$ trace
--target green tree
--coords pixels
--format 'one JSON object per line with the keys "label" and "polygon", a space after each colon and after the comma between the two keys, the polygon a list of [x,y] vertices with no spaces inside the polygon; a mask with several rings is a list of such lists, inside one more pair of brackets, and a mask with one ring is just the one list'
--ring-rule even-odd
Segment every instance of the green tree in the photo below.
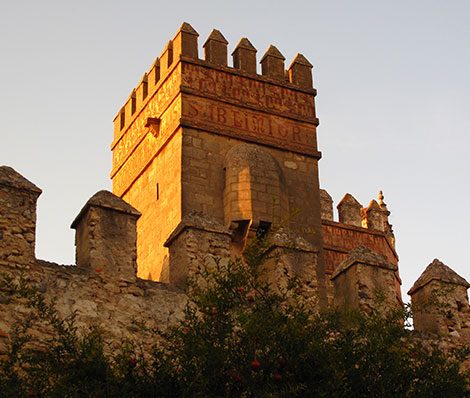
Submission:
{"label": "green tree", "polygon": [[[32,396],[45,397],[315,397],[469,397],[469,377],[461,365],[467,354],[466,350],[443,352],[425,345],[403,326],[403,313],[364,312],[348,309],[333,309],[320,313],[297,292],[300,283],[293,277],[284,290],[263,281],[265,250],[269,245],[268,236],[254,241],[246,250],[244,261],[204,261],[188,283],[188,305],[180,323],[164,331],[154,331],[155,343],[153,351],[144,355],[134,341],[123,342],[118,353],[107,354],[104,332],[94,329],[81,337],[76,331],[73,316],[61,320],[52,303],[46,303],[40,294],[30,289],[22,278],[18,284],[4,279],[3,289],[26,300],[35,311],[33,316],[17,327],[9,357],[0,365],[0,395],[10,397]],[[28,347],[28,331],[38,319],[50,323],[56,336],[40,350]]]}

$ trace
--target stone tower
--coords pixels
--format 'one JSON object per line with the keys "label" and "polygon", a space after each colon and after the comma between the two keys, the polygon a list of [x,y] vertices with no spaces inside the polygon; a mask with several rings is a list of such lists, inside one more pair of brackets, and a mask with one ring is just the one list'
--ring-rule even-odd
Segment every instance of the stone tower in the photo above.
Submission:
{"label": "stone tower", "polygon": [[[204,44],[204,60],[198,56],[198,34],[188,23],[184,23],[134,90],[114,120],[113,167],[111,174],[114,193],[136,208],[142,214],[137,223],[137,251],[138,277],[168,281],[168,250],[163,244],[185,216],[196,210],[212,217],[232,231],[232,238],[239,246],[259,228],[266,229],[287,216],[287,227],[307,240],[318,252],[317,274],[324,279],[318,161],[322,154],[317,150],[315,100],[316,91],[312,85],[312,65],[299,53],[286,71],[284,57],[276,47],[270,46],[261,59],[261,74],[257,73],[256,50],[247,38],[242,38],[232,52],[233,68],[227,65],[228,42],[220,32],[214,29]],[[297,215],[288,217],[295,210]]]}

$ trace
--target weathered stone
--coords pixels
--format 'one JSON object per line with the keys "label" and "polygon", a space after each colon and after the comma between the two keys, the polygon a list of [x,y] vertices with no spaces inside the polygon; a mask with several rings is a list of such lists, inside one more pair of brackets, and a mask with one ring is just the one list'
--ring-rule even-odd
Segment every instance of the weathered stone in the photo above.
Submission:
{"label": "weathered stone", "polygon": [[[115,282],[102,280],[94,271],[73,266],[61,266],[51,263],[37,261],[25,275],[29,286],[39,288],[47,303],[56,298],[56,307],[60,315],[66,317],[76,311],[76,326],[81,330],[87,330],[91,325],[102,326],[106,332],[106,337],[118,342],[126,338],[135,338],[144,332],[137,330],[128,331],[127,326],[131,325],[132,321],[143,322],[152,327],[156,325],[161,329],[165,329],[169,319],[175,320],[181,317],[186,303],[186,297],[182,291],[159,283],[137,279],[137,281],[127,287],[121,287],[119,291],[110,291],[109,286],[116,286]],[[2,316],[0,320],[0,328],[5,334],[0,345],[0,353],[5,352],[9,339],[8,332],[14,325],[23,321],[31,311],[25,299],[0,294],[0,304],[2,308]],[[33,338],[38,342],[49,337],[52,330],[43,328],[38,324],[31,329],[35,331]],[[0,265],[0,274],[7,274],[17,280],[19,273]],[[144,344],[150,348],[153,343],[150,337],[146,338],[142,336],[138,338],[143,340]],[[66,288],[62,285],[59,281],[68,283]],[[144,288],[149,293],[144,297]],[[47,290],[42,289],[47,285]]]}

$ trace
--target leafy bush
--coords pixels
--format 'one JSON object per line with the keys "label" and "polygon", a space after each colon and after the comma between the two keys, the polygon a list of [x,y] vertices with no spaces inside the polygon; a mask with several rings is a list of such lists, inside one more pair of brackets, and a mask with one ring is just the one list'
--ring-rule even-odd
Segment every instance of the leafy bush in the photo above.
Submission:
{"label": "leafy bush", "polygon": [[[15,328],[8,358],[0,364],[0,396],[9,397],[31,396],[36,397],[363,397],[460,397],[470,396],[468,375],[461,367],[467,351],[442,352],[422,343],[403,327],[403,313],[364,312],[348,309],[319,312],[297,294],[298,281],[291,279],[285,289],[276,288],[263,281],[263,263],[268,240],[259,238],[245,251],[245,261],[203,261],[188,284],[189,301],[183,318],[179,324],[164,331],[154,330],[155,346],[151,353],[143,354],[137,343],[131,341],[123,342],[117,352],[109,350],[102,331],[94,328],[83,335],[77,332],[74,315],[64,319],[59,316],[53,303],[46,303],[42,295],[30,288],[22,277],[18,283],[5,279],[3,283],[12,294],[25,300],[33,310],[30,317]],[[31,347],[28,332],[38,322],[45,322],[54,330],[54,337],[39,347]]]}

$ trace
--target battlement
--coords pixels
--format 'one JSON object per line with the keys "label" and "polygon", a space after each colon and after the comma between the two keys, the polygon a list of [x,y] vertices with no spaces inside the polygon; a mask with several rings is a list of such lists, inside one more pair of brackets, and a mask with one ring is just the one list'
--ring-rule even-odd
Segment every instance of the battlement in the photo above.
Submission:
{"label": "battlement", "polygon": [[[382,232],[386,234],[389,239],[391,245],[394,249],[394,239],[392,227],[387,220],[390,214],[386,205],[383,201],[384,197],[382,191],[379,191],[378,202],[373,199],[367,207],[363,207],[350,193],[346,193],[337,206],[338,216],[338,222],[342,224],[378,232]],[[321,189],[320,195],[321,201],[321,214],[323,222],[334,222],[333,199],[326,190]]]}
{"label": "battlement", "polygon": [[[199,59],[198,40],[199,35],[189,24],[184,22],[173,38],[167,44],[160,55],[144,75],[137,86],[130,94],[127,100],[114,119],[114,135],[113,148],[122,135],[135,120],[151,99],[159,90],[181,61],[227,72],[235,76],[241,76],[250,80],[252,85],[261,84],[284,87],[291,90],[308,93],[315,96],[317,91],[313,88],[312,65],[302,54],[297,54],[286,71],[285,58],[275,46],[271,45],[260,60],[261,68],[261,74],[257,74],[256,57],[257,50],[247,38],[241,38],[232,52],[232,66],[228,66],[228,42],[220,31],[214,29],[203,45],[204,59]],[[319,124],[314,114],[304,114],[304,117]],[[235,86],[233,95],[240,97],[247,93],[241,93],[239,88]],[[276,111],[282,113],[274,103],[266,105]],[[182,90],[184,91],[185,81],[179,81]],[[278,95],[273,101],[283,101]]]}

